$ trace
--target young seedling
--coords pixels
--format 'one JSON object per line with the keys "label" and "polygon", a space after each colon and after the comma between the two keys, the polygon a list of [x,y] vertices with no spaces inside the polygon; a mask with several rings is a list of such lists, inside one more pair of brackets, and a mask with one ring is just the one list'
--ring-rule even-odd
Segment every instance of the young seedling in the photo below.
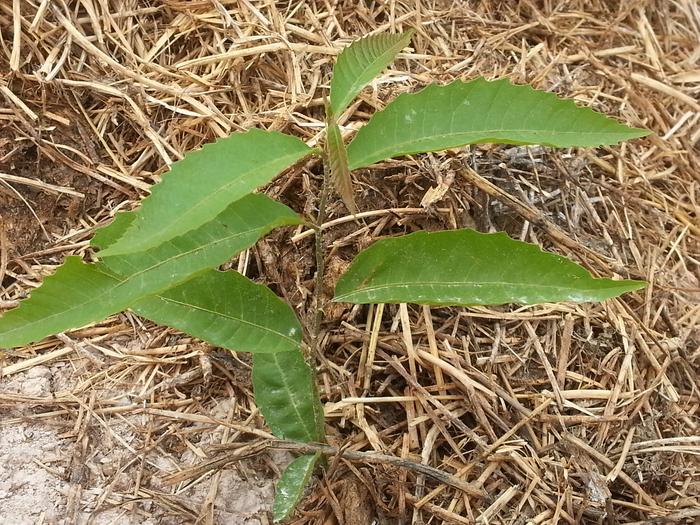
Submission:
{"label": "young seedling", "polygon": [[[302,349],[315,345],[319,327],[307,330],[313,340],[302,345],[303,330],[293,310],[270,290],[233,271],[215,270],[276,227],[303,223],[296,213],[255,190],[275,178],[281,171],[311,155],[323,154],[328,174],[324,186],[331,181],[350,212],[357,212],[350,171],[390,158],[488,142],[559,147],[592,147],[644,136],[647,131],[626,126],[571,101],[502,80],[456,81],[446,85],[431,85],[416,93],[399,95],[365,124],[346,148],[337,121],[353,99],[410,42],[412,32],[394,35],[382,34],[360,39],[341,52],[334,69],[326,118],[326,142],[322,152],[289,135],[255,129],[232,135],[195,151],[176,164],[135,212],[118,213],[111,225],[98,229],[92,241],[99,262],[86,262],[71,256],[27,299],[0,319],[0,347],[22,346],[63,331],[86,325],[128,308],[149,320],[179,329],[218,347],[253,353],[253,382],[256,400],[273,434],[282,439],[317,444],[325,440],[323,412],[312,371]],[[641,281],[595,278],[576,263],[500,233],[489,234],[463,229],[438,232],[423,232],[377,241],[359,255],[337,284],[334,301],[353,303],[414,303],[443,306],[572,301],[601,301],[645,286]],[[319,453],[299,456],[288,466],[278,484],[273,512],[275,521],[286,520],[298,502],[320,457]],[[317,289],[321,282],[323,263],[321,228],[317,228]],[[323,192],[316,226],[324,221],[327,193]]]}

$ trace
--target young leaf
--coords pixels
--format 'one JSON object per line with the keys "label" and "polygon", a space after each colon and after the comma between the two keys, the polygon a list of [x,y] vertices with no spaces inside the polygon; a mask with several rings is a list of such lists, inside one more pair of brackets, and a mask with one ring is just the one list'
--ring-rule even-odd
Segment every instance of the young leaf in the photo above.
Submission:
{"label": "young leaf", "polygon": [[[277,226],[301,223],[300,218],[289,208],[262,195],[254,194],[246,197],[233,204],[212,221],[197,229],[146,252],[118,257],[110,257],[98,264],[83,264],[78,257],[68,257],[55,274],[46,278],[42,286],[32,292],[31,297],[0,317],[0,347],[21,346],[58,332],[88,324],[125,309],[141,298],[157,293],[183,282],[197,273],[224,263],[234,255],[255,243],[262,236]],[[103,242],[128,223],[128,217],[116,223],[97,237]]]}
{"label": "young leaf", "polygon": [[126,233],[103,251],[100,255],[105,257],[145,251],[190,231],[213,219],[231,204],[272,179],[280,172],[311,152],[310,148],[297,138],[280,133],[253,129],[244,133],[236,133],[188,154],[183,160],[173,164],[171,172],[164,176],[162,182],[154,187],[150,196],[145,199]]}
{"label": "young leaf", "polygon": [[535,245],[514,240],[504,233],[486,234],[470,230],[453,230],[440,232],[418,232],[403,237],[380,240],[358,255],[350,268],[337,284],[335,301],[361,304],[370,303],[401,303],[406,302],[435,305],[494,305],[510,303],[530,304],[560,301],[586,302],[603,300],[646,286],[643,281],[615,280],[592,277],[584,268],[561,256],[544,252]]}
{"label": "young leaf", "polygon": [[298,351],[301,341],[301,327],[293,310],[267,287],[253,282],[239,273],[231,271],[223,272],[212,270],[200,274],[182,284],[157,295],[146,297],[130,307],[134,312],[157,323],[173,327],[214,345],[237,351],[269,353]]}
{"label": "young leaf", "polygon": [[273,505],[273,521],[276,523],[283,521],[289,517],[300,500],[317,464],[320,457],[320,453],[299,456],[291,462],[286,468],[277,484],[275,492],[275,497]]}
{"label": "young leaf", "polygon": [[326,151],[329,167],[331,179],[336,190],[341,197],[346,207],[351,213],[355,214],[359,212],[354,199],[354,191],[350,171],[348,167],[348,162],[346,150],[340,130],[334,117],[329,114],[326,128],[327,132],[326,145]]}
{"label": "young leaf", "polygon": [[401,50],[409,44],[414,32],[411,30],[400,34],[382,34],[370,35],[355,41],[341,52],[333,69],[331,84],[330,98],[332,114],[338,116],[367,84],[388,65]]}
{"label": "young leaf", "polygon": [[374,114],[368,123],[362,127],[348,147],[350,169],[364,167],[381,160],[410,154],[441,150],[477,143],[538,144],[556,147],[597,146],[645,136],[649,131],[629,127],[588,108],[577,107],[573,101],[561,99],[552,93],[537,91],[526,85],[512,85],[508,79],[489,81],[482,78],[468,82],[456,81],[444,86],[430,85],[416,94],[402,94],[387,105],[385,109]]}
{"label": "young leaf", "polygon": [[267,423],[275,436],[285,439],[303,442],[319,442],[324,440],[322,425],[317,419],[323,413],[314,380],[314,375],[299,348],[297,351],[278,353],[253,353],[253,367],[252,378],[256,401]]}

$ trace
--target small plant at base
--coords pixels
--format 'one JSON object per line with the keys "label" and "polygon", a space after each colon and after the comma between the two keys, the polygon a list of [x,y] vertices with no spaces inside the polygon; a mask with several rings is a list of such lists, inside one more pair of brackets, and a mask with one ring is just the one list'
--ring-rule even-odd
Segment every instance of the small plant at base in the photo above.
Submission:
{"label": "small plant at base", "polygon": [[[334,68],[326,114],[326,143],[322,152],[289,135],[255,129],[229,136],[190,154],[175,164],[137,211],[119,213],[111,224],[98,230],[92,241],[99,261],[90,264],[72,256],[26,300],[0,318],[0,347],[22,346],[59,332],[91,323],[128,308],[143,317],[181,330],[216,346],[253,353],[253,383],[257,403],[274,435],[286,440],[310,443],[325,442],[323,411],[312,371],[302,351],[302,328],[293,310],[270,290],[233,271],[215,270],[274,228],[304,222],[293,210],[253,191],[305,157],[322,154],[327,169],[316,222],[317,318],[308,346],[316,346],[322,308],[319,291],[323,270],[322,227],[329,187],[332,183],[350,212],[357,212],[350,172],[385,159],[488,142],[559,147],[598,146],[647,135],[646,131],[629,127],[549,93],[501,80],[456,81],[446,85],[430,85],[417,93],[400,95],[372,117],[346,148],[337,120],[356,96],[409,42],[413,33],[382,34],[359,39],[341,53]],[[595,278],[576,263],[500,233],[489,234],[463,229],[438,232],[421,232],[378,241],[359,254],[337,284],[334,301],[354,303],[412,303],[447,306],[568,301],[600,301],[645,286],[641,281]],[[273,513],[276,521],[284,520],[293,510],[322,454],[303,454],[288,466],[278,484]]]}

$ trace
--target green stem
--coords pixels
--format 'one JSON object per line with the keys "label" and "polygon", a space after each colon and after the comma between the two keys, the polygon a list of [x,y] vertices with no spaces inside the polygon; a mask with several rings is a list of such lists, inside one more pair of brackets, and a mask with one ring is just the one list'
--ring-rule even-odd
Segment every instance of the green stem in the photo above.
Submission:
{"label": "green stem", "polygon": [[330,186],[329,179],[327,156],[325,154],[323,158],[324,166],[324,172],[315,231],[315,256],[316,268],[314,290],[314,306],[315,310],[312,329],[311,345],[313,354],[315,361],[320,355],[319,340],[322,318],[323,320],[323,281],[325,269],[325,262],[324,243],[322,226],[326,219],[328,194]]}

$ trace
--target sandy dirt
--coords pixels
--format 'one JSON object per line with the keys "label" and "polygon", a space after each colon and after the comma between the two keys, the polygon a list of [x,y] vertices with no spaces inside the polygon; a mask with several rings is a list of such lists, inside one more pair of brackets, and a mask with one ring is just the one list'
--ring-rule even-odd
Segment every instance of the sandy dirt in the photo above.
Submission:
{"label": "sandy dirt", "polygon": [[[0,426],[0,521],[4,525],[32,525],[40,523],[55,525],[94,524],[163,525],[188,523],[181,515],[189,509],[195,515],[211,495],[212,476],[207,476],[170,496],[172,505],[179,505],[177,512],[169,513],[167,507],[149,504],[133,505],[124,495],[139,493],[135,490],[138,466],[146,462],[145,472],[152,470],[165,475],[174,471],[173,462],[154,452],[144,454],[141,450],[143,439],[133,428],[139,424],[138,417],[130,416],[122,423],[109,422],[109,432],[98,424],[92,427],[87,437],[80,440],[73,427],[73,418],[54,417],[49,420],[39,419],[29,409],[21,413],[0,410],[3,422]],[[223,469],[217,475],[212,517],[216,523],[251,525],[265,524],[273,493],[273,479],[265,469],[252,469],[240,464],[237,469]],[[70,368],[65,362],[52,366],[38,366],[0,381],[0,396],[22,396],[35,399],[51,397],[70,375]],[[141,486],[150,493],[164,492],[168,489],[157,474],[141,480]],[[221,431],[200,434],[192,449],[198,451],[219,440]],[[174,458],[180,466],[192,465],[202,460],[191,449]],[[225,417],[229,403],[224,401],[211,412],[213,417]],[[287,460],[283,455],[274,459],[282,464]]]}

